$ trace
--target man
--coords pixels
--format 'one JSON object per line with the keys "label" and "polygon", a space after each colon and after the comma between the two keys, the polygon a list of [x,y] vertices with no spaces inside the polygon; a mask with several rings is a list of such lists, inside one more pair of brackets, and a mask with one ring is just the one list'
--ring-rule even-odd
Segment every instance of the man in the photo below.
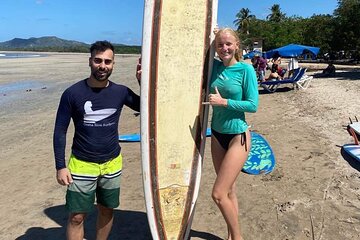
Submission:
{"label": "man", "polygon": [[330,62],[327,67],[323,70],[322,75],[324,77],[334,77],[336,73],[336,67],[332,64],[334,63]]}
{"label": "man", "polygon": [[288,65],[288,77],[289,77],[293,74],[295,69],[299,68],[299,64],[297,58],[295,57],[291,57],[293,58],[290,58]]}
{"label": "man", "polygon": [[[67,186],[66,201],[66,206],[70,213],[67,228],[67,239],[84,239],[84,221],[86,214],[92,210],[96,195],[96,200],[99,213],[96,226],[97,234],[96,239],[107,239],[113,224],[113,209],[119,206],[120,180],[122,165],[121,147],[118,142],[118,127],[120,114],[124,104],[134,110],[139,111],[140,107],[140,98],[131,90],[125,86],[116,84],[109,79],[115,63],[114,58],[114,48],[112,44],[106,41],[98,41],[91,45],[89,63],[91,73],[89,77],[76,83],[65,90],[61,97],[56,118],[53,140],[56,168],[57,172],[56,176],[59,184]],[[71,154],[67,167],[65,161],[66,134],[71,118],[75,127]]]}

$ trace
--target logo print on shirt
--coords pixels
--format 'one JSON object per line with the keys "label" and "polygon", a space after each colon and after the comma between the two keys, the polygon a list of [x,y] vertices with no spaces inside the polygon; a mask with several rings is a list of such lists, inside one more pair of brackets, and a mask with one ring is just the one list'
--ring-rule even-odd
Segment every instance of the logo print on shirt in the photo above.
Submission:
{"label": "logo print on shirt", "polygon": [[224,81],[228,80],[228,79],[225,75],[221,74],[220,75],[219,73],[218,78]]}
{"label": "logo print on shirt", "polygon": [[93,111],[92,109],[92,105],[91,101],[86,101],[84,105],[85,114],[84,115],[84,123],[95,123],[104,119],[110,116],[115,113],[117,109],[113,108],[110,108],[98,110]]}

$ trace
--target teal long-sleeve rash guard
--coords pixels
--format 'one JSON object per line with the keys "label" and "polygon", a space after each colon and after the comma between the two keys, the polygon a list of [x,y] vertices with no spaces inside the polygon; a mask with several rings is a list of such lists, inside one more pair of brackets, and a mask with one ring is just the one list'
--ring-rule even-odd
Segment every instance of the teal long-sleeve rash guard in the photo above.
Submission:
{"label": "teal long-sleeve rash guard", "polygon": [[252,65],[242,62],[238,62],[235,64],[227,67],[220,61],[215,59],[214,61],[212,75],[210,85],[210,92],[215,94],[215,88],[216,86],[221,96],[227,100],[227,107],[219,106],[213,106],[213,111],[211,127],[217,132],[227,134],[236,134],[245,132],[248,127],[245,117],[245,112],[257,112],[259,95],[258,90],[256,73]]}

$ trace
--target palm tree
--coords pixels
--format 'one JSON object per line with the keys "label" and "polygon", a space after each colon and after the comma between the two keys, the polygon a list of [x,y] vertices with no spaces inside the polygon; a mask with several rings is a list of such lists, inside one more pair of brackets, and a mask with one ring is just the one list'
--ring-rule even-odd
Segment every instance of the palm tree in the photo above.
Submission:
{"label": "palm tree", "polygon": [[286,16],[285,14],[281,12],[280,6],[279,4],[275,4],[269,9],[271,10],[271,14],[268,15],[267,18],[269,21],[275,22],[279,22],[283,20]]}
{"label": "palm tree", "polygon": [[233,22],[237,28],[237,30],[242,32],[243,33],[249,34],[249,29],[250,21],[255,18],[256,18],[255,15],[250,14],[250,10],[247,8],[243,8],[236,14],[236,18]]}

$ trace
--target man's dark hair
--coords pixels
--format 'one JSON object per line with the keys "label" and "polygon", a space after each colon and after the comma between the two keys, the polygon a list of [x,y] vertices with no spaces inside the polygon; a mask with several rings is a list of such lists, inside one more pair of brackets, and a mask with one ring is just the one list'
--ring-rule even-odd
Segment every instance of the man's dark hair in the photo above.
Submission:
{"label": "man's dark hair", "polygon": [[114,53],[114,47],[110,42],[105,40],[106,41],[97,41],[91,45],[90,50],[90,54],[92,54],[98,52],[103,52],[107,50],[107,49],[111,49]]}

